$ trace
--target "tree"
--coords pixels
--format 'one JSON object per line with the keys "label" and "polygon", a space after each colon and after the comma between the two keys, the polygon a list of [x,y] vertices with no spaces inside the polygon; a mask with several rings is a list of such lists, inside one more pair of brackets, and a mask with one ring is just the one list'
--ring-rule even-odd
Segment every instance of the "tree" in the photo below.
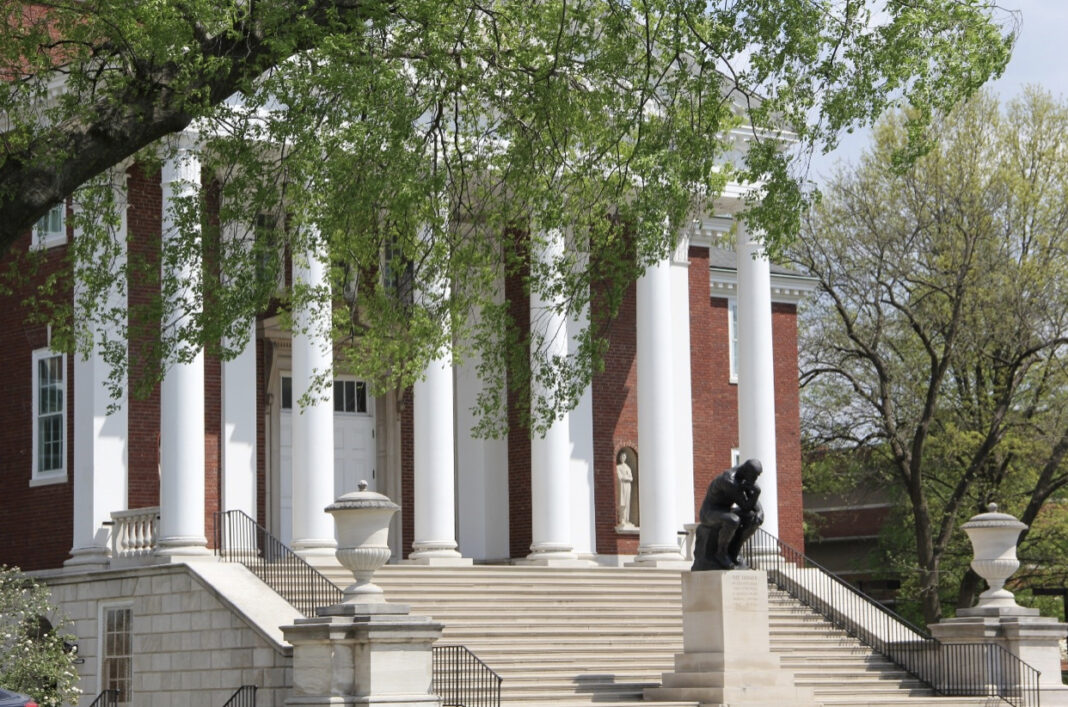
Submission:
{"label": "tree", "polygon": [[71,649],[73,637],[66,633],[66,620],[56,617],[56,612],[49,603],[47,587],[16,569],[0,565],[0,684],[7,689],[30,694],[42,707],[55,707],[76,702],[79,691],[77,687],[78,674],[74,664],[76,652]]}
{"label": "tree", "polygon": [[[1068,106],[1032,88],[1002,109],[991,96],[979,97],[938,123],[939,143],[910,168],[901,171],[891,157],[905,139],[905,119],[899,114],[878,128],[873,146],[856,167],[837,174],[792,252],[796,262],[818,278],[818,300],[805,316],[802,339],[803,426],[816,441],[836,448],[863,449],[906,496],[923,618],[931,623],[941,617],[940,580],[964,574],[967,553],[960,551],[956,568],[944,564],[961,522],[993,500],[1028,524],[1041,520],[1044,505],[1063,496],[1068,479],[1068,413],[1066,409],[1068,333],[1068,148]],[[955,589],[968,606],[979,588],[974,573]],[[1024,555],[1041,544],[1025,533],[1020,547]]]}
{"label": "tree", "polygon": [[[1006,64],[1013,35],[987,0],[924,0],[908,3],[704,0],[497,0],[485,3],[450,0],[185,0],[22,3],[3,0],[0,27],[0,108],[6,119],[0,168],[0,250],[67,194],[74,194],[84,235],[71,251],[74,279],[83,284],[74,315],[53,297],[60,277],[47,284],[40,307],[53,323],[57,345],[83,349],[94,344],[85,322],[124,331],[125,313],[101,311],[102,291],[131,272],[114,261],[115,196],[104,173],[134,155],[143,165],[174,156],[182,146],[163,137],[192,130],[205,174],[214,175],[219,227],[239,232],[223,239],[203,219],[203,194],[178,207],[179,238],[162,257],[183,260],[211,245],[211,272],[190,301],[207,303],[204,311],[174,311],[154,353],[164,363],[204,344],[225,357],[245,344],[248,319],[272,305],[284,254],[328,251],[335,266],[333,292],[350,291],[347,314],[337,316],[338,338],[351,342],[345,364],[381,389],[408,385],[448,343],[458,358],[479,351],[488,390],[482,401],[486,433],[502,431],[505,383],[522,396],[532,375],[543,380],[547,393],[534,403],[536,424],[574,403],[600,359],[599,324],[612,314],[624,286],[671,248],[675,233],[701,211],[710,211],[728,180],[760,186],[751,196],[746,219],[767,233],[772,252],[796,231],[805,196],[784,141],[796,141],[803,150],[832,145],[841,131],[871,120],[894,102],[915,106],[903,159],[922,150],[929,117],[971,94]],[[529,343],[494,297],[507,275],[515,275],[574,317],[588,311],[593,324],[574,355],[529,370]],[[566,232],[570,245],[563,258],[548,263],[529,256],[546,233]],[[330,295],[296,287],[279,304],[290,309]],[[126,368],[122,347],[99,341],[118,370]],[[266,234],[247,227],[262,213],[279,225]],[[143,312],[145,321],[160,322],[164,300]],[[412,292],[403,282],[455,284]],[[184,284],[163,282],[162,291],[177,292]]]}

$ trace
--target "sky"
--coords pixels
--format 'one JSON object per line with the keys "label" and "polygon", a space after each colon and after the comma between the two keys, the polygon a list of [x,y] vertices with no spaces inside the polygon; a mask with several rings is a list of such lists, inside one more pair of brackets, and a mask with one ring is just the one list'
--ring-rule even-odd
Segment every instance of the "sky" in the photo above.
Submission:
{"label": "sky", "polygon": [[[1050,92],[1055,98],[1068,99],[1068,69],[1065,65],[1066,51],[1065,45],[1068,37],[1068,0],[999,0],[998,5],[1006,10],[1018,12],[1019,32],[1012,57],[1002,77],[988,84],[988,88],[998,94],[1002,101],[1007,101],[1020,92],[1025,85],[1035,84]],[[844,137],[839,147],[829,155],[813,157],[809,177],[818,182],[832,171],[836,164],[855,162],[866,147],[870,137],[869,131],[860,131]]]}

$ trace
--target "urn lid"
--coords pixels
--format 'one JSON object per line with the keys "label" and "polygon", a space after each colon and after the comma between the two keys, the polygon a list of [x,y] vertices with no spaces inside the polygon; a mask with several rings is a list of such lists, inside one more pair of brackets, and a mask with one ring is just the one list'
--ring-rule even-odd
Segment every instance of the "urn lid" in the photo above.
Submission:
{"label": "urn lid", "polygon": [[366,509],[380,509],[399,510],[400,507],[383,494],[367,490],[368,483],[362,479],[358,484],[359,490],[344,494],[336,499],[334,503],[324,509],[328,512],[339,510]]}
{"label": "urn lid", "polygon": [[990,503],[988,506],[988,512],[979,514],[974,516],[960,527],[966,530],[976,528],[990,528],[997,527],[1023,530],[1027,526],[1012,515],[997,512],[997,503]]}

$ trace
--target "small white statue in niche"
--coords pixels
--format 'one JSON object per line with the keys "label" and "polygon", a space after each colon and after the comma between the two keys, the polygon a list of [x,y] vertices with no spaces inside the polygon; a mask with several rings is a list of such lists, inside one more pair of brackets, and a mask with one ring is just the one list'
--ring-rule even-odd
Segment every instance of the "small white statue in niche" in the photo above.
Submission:
{"label": "small white statue in niche", "polygon": [[624,529],[633,529],[638,527],[638,510],[633,491],[637,478],[637,456],[635,451],[629,448],[624,448],[618,453],[616,469],[618,485],[617,510],[617,528]]}

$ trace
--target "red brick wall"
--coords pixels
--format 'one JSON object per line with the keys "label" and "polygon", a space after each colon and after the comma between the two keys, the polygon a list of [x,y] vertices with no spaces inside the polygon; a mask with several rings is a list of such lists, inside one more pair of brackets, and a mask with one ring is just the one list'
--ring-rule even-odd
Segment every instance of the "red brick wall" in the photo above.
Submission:
{"label": "red brick wall", "polygon": [[[128,172],[128,258],[132,275],[129,282],[128,295],[131,310],[130,373],[132,389],[137,375],[143,375],[151,348],[157,344],[159,333],[158,326],[147,327],[134,321],[153,321],[149,316],[159,296],[159,263],[162,205],[162,195],[157,172],[147,174],[136,164]],[[159,428],[160,410],[159,387],[155,386],[146,397],[131,394],[129,402],[128,483],[128,502],[130,509],[159,505]]]}
{"label": "red brick wall", "polygon": [[[35,487],[30,486],[34,450],[32,438],[32,351],[49,346],[47,326],[27,323],[30,312],[20,293],[0,295],[0,393],[5,401],[0,410],[0,494],[4,511],[0,515],[0,564],[15,565],[29,571],[60,566],[69,555],[73,534],[73,378],[74,358],[68,355],[66,370],[66,482]],[[47,251],[32,282],[36,284],[62,269],[68,247],[58,246]],[[28,233],[13,244],[9,254],[2,259],[4,268],[18,259],[20,274],[30,274],[26,252],[32,243]],[[63,290],[56,297],[61,301],[70,298],[70,290]],[[68,239],[72,233],[68,224]]]}
{"label": "red brick wall", "polygon": [[257,476],[256,497],[257,522],[267,528],[267,491],[268,483],[266,471],[267,455],[267,437],[266,426],[268,377],[270,369],[267,357],[267,344],[264,339],[258,337],[255,341],[256,351],[256,379],[257,383],[256,400],[257,420],[256,439],[257,450],[256,461]]}
{"label": "red brick wall", "polygon": [[[632,447],[638,453],[638,474],[641,474],[641,451],[638,446],[636,345],[636,286],[632,283],[624,295],[616,318],[609,323],[607,333],[609,347],[605,355],[604,371],[595,377],[592,384],[596,551],[601,554],[633,554],[637,553],[638,539],[635,534],[621,534],[616,531],[616,455],[622,447]],[[604,315],[596,312],[592,318],[596,321]],[[636,485],[631,494],[638,494]],[[601,306],[595,299],[594,306]]]}
{"label": "red brick wall", "polygon": [[[508,394],[509,413],[509,431],[507,442],[510,557],[521,558],[530,554],[532,541],[532,508],[530,495],[531,463],[531,444],[529,430],[521,425],[517,398],[510,388]],[[529,297],[523,286],[524,273],[508,275],[505,281],[505,297],[509,304],[509,312],[519,332],[529,332],[530,310]]]}
{"label": "red brick wall", "polygon": [[689,253],[692,421],[694,446],[694,509],[695,517],[708,485],[717,474],[730,467],[732,449],[738,446],[737,386],[730,382],[729,312],[727,299],[710,296],[708,249],[691,247]]}
{"label": "red brick wall", "polygon": [[204,472],[205,494],[204,504],[205,522],[205,534],[209,547],[214,547],[215,531],[215,513],[219,510],[222,491],[221,459],[222,455],[221,412],[221,362],[217,356],[204,355],[204,435],[205,455]]}
{"label": "red brick wall", "polygon": [[402,518],[402,557],[407,558],[411,551],[411,547],[414,540],[414,424],[412,404],[413,398],[412,389],[408,388],[403,394],[399,404],[399,414],[401,422],[401,505],[403,509]]}
{"label": "red brick wall", "polygon": [[804,546],[801,477],[801,460],[799,398],[799,384],[796,315],[796,305],[774,303],[772,309],[776,419],[776,447],[778,480],[779,536],[783,542],[803,552]]}

